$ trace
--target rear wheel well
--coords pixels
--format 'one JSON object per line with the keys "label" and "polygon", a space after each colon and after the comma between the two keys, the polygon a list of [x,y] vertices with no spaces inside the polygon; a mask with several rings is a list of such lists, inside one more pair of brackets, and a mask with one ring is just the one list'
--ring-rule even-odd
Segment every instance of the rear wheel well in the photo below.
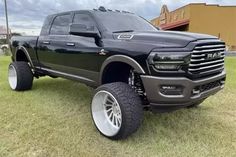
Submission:
{"label": "rear wheel well", "polygon": [[102,75],[101,84],[104,84],[116,82],[121,82],[128,83],[128,79],[129,77],[130,71],[132,68],[130,65],[122,62],[113,62],[109,64],[108,64],[104,70]]}
{"label": "rear wheel well", "polygon": [[23,52],[25,51],[20,50],[19,49],[16,53],[15,61],[18,61],[29,62],[29,61],[25,53]]}

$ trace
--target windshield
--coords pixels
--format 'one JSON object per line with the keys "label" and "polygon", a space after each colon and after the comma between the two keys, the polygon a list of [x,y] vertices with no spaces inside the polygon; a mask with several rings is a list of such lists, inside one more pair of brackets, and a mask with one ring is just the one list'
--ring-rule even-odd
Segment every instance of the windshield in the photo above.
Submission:
{"label": "windshield", "polygon": [[95,14],[96,18],[100,21],[107,30],[114,33],[126,32],[139,31],[157,31],[157,28],[156,28],[144,19],[140,17],[133,14],[124,13],[110,12],[96,12]]}

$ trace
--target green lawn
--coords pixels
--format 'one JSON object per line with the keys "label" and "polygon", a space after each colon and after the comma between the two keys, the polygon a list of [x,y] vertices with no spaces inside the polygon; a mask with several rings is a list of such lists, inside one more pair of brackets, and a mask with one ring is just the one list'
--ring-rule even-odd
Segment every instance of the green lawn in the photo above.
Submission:
{"label": "green lawn", "polygon": [[69,156],[73,156],[77,157],[82,156],[88,157],[93,156],[118,156],[122,157],[129,156],[133,157],[150,156],[166,156],[171,157],[175,156],[182,157],[200,157],[204,156],[211,157],[236,157],[236,58],[227,58],[226,63],[228,76],[225,90],[205,101],[199,108],[193,109],[185,109],[170,113],[160,114],[145,113],[145,119],[140,129],[132,136],[126,140],[120,141],[112,141],[105,138],[97,132],[92,122],[90,112],[90,105],[92,90],[82,84],[62,79],[42,78],[34,81],[33,90],[26,92],[14,92],[10,90],[7,81],[7,69],[10,61],[9,57],[0,57],[0,157],[16,157],[20,156],[25,157],[37,157],[60,156],[64,157]]}

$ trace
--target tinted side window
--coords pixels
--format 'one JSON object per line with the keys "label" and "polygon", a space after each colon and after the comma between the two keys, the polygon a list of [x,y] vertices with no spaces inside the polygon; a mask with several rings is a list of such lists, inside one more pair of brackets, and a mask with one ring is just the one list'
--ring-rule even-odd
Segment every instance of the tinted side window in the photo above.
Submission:
{"label": "tinted side window", "polygon": [[71,16],[69,13],[68,15],[64,15],[58,16],[54,19],[51,29],[50,34],[57,35],[65,35],[69,34],[69,25],[71,22]]}
{"label": "tinted side window", "polygon": [[39,34],[44,35],[48,35],[51,24],[52,19],[53,21],[53,16],[48,16],[45,20],[41,30],[41,33]]}
{"label": "tinted side window", "polygon": [[96,25],[94,21],[91,16],[90,16],[86,14],[75,14],[74,18],[73,23],[79,24],[83,24],[85,25],[90,29],[92,29],[97,30]]}

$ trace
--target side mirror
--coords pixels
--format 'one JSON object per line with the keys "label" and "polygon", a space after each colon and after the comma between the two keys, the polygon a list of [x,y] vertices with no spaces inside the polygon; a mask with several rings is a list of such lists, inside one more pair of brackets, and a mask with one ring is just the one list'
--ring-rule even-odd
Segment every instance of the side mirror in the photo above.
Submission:
{"label": "side mirror", "polygon": [[70,27],[69,34],[74,35],[87,37],[91,37],[98,38],[99,36],[98,32],[96,31],[95,30],[94,26],[92,26],[88,28],[87,25],[81,24],[70,24]]}

